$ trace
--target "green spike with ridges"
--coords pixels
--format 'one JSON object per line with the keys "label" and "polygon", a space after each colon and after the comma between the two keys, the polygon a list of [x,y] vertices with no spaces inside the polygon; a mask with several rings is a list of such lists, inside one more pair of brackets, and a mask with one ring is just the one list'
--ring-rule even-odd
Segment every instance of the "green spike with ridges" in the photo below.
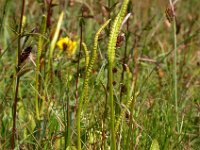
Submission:
{"label": "green spike with ridges", "polygon": [[91,72],[97,55],[97,54],[96,50],[97,52],[98,40],[99,36],[103,29],[109,24],[110,20],[106,21],[108,22],[105,22],[97,32],[94,39],[94,44],[93,49],[89,62],[87,69],[86,68],[85,78],[84,80],[82,93],[79,101],[77,115],[77,130],[78,138],[77,142],[78,150],[81,150],[81,142],[80,125],[81,113],[83,101],[84,99],[88,99],[88,86],[89,76]]}
{"label": "green spike with ridges", "polygon": [[[119,126],[122,120],[125,115],[125,113],[127,110],[128,109],[129,109],[130,105],[134,102],[135,102],[136,99],[139,94],[139,92],[137,92],[134,97],[133,95],[129,100],[126,105],[124,109],[123,108],[120,115],[118,118],[117,123],[116,121],[115,132],[117,133]],[[127,108],[126,110],[125,108]]]}
{"label": "green spike with ridges", "polygon": [[85,56],[85,61],[86,69],[88,67],[89,61],[89,54],[87,46],[84,42],[82,44]]}
{"label": "green spike with ridges", "polygon": [[124,17],[126,13],[127,8],[129,1],[130,0],[124,0],[120,11],[115,19],[113,24],[112,25],[110,34],[109,38],[108,49],[108,65],[109,63],[108,70],[108,77],[109,95],[110,111],[110,122],[111,146],[111,150],[116,150],[116,146],[115,129],[115,118],[113,94],[113,74],[112,70],[115,57],[115,52],[117,40],[118,34],[119,34],[121,25]]}
{"label": "green spike with ridges", "polygon": [[116,44],[118,35],[120,31],[121,24],[126,13],[127,8],[129,1],[130,0],[125,0],[123,3],[120,11],[115,19],[113,24],[112,25],[110,34],[109,38],[108,51],[108,57],[109,63],[113,63],[114,62],[115,54]]}

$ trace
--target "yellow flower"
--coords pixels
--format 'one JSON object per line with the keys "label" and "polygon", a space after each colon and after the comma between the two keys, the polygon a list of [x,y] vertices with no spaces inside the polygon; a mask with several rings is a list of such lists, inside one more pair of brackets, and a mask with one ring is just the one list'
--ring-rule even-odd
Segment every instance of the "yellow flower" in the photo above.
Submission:
{"label": "yellow flower", "polygon": [[73,56],[74,55],[76,51],[77,43],[76,41],[72,41],[69,37],[64,37],[66,38],[60,38],[57,43],[58,48],[63,51],[65,51],[67,53],[67,57],[69,57],[69,58]]}

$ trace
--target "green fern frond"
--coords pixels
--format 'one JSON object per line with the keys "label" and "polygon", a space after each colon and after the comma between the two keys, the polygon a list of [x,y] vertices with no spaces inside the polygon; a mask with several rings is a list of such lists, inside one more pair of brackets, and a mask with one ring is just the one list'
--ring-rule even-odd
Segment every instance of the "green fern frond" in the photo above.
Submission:
{"label": "green fern frond", "polygon": [[109,94],[110,110],[111,108],[110,114],[111,112],[110,116],[111,120],[110,119],[111,141],[111,148],[112,150],[116,150],[116,146],[115,129],[115,114],[114,110],[113,93],[113,75],[112,70],[115,57],[115,53],[117,38],[120,31],[120,28],[124,17],[126,13],[127,8],[129,1],[130,0],[124,0],[123,4],[122,5],[121,9],[114,21],[113,25],[112,25],[110,34],[109,38],[108,49],[108,64],[109,62],[108,69],[108,78]]}
{"label": "green fern frond", "polygon": [[94,39],[94,43],[93,50],[91,56],[91,60],[90,58],[89,64],[86,71],[84,84],[84,88],[83,92],[85,90],[84,96],[86,101],[87,101],[88,97],[88,88],[89,74],[91,73],[93,66],[94,63],[97,55],[97,54],[96,50],[97,52],[98,40],[99,36],[103,29],[109,24],[110,20],[109,20],[105,22],[97,32]]}
{"label": "green fern frond", "polygon": [[[115,133],[116,131],[117,133],[121,120],[122,120],[124,115],[126,114],[124,113],[128,110],[124,108],[121,112],[121,113],[116,123]],[[129,108],[131,103],[132,103],[133,99],[133,96],[132,96],[126,105],[126,108]]]}
{"label": "green fern frond", "polygon": [[[82,43],[83,49],[85,54],[85,58],[86,72],[88,67],[88,66],[90,58],[89,59],[89,54],[88,49],[85,43]],[[88,87],[89,86],[85,87],[84,91],[85,90],[84,94],[85,92],[85,99],[84,97],[85,104],[88,100],[88,93],[87,95],[88,91]]]}
{"label": "green fern frond", "polygon": [[92,70],[93,65],[97,55],[97,54],[96,50],[97,52],[98,40],[99,36],[102,31],[102,29],[103,31],[105,27],[109,24],[110,20],[109,18],[109,20],[105,22],[97,32],[95,36],[94,41],[93,51],[92,52],[90,61],[86,72],[86,79],[87,77]]}
{"label": "green fern frond", "polygon": [[[128,109],[129,109],[130,105],[134,102],[135,102],[136,99],[139,94],[139,92],[135,93],[135,96],[132,96],[129,100],[126,105],[124,109],[123,108],[120,115],[118,118],[117,123],[116,121],[115,132],[117,133],[119,126],[122,120],[125,115],[125,113],[127,110]],[[126,110],[125,108],[127,108]]]}
{"label": "green fern frond", "polygon": [[121,24],[126,13],[127,8],[129,1],[130,0],[124,0],[123,4],[122,5],[121,9],[114,21],[112,25],[110,34],[109,38],[108,51],[108,57],[109,63],[113,63],[114,62],[115,54],[116,44],[118,35],[120,31]]}
{"label": "green fern frond", "polygon": [[85,61],[86,69],[89,63],[89,54],[88,49],[85,43],[83,42],[82,44],[85,56]]}
{"label": "green fern frond", "polygon": [[105,22],[97,32],[94,39],[94,44],[93,49],[89,62],[88,66],[85,73],[85,80],[84,78],[83,88],[80,100],[79,101],[77,116],[77,127],[78,141],[77,139],[78,143],[77,143],[78,145],[78,150],[81,150],[81,143],[80,126],[80,118],[84,98],[86,101],[88,98],[88,86],[89,76],[91,72],[97,55],[97,54],[96,50],[97,52],[98,40],[99,36],[103,29],[109,24],[110,20],[109,20]]}

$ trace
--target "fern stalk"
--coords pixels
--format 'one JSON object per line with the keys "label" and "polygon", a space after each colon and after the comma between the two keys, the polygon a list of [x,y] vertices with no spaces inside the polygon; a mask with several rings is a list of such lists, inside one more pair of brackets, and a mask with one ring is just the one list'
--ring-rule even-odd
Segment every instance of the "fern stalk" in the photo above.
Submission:
{"label": "fern stalk", "polygon": [[82,44],[85,56],[85,61],[86,69],[87,69],[89,62],[89,52],[87,47],[85,43],[83,42]]}
{"label": "fern stalk", "polygon": [[[41,56],[43,47],[44,39],[43,35],[45,34],[46,30],[46,16],[43,16],[42,19],[41,35],[39,35],[38,48],[37,56],[36,69],[36,86],[35,84],[36,88],[35,86],[36,92],[35,102],[36,112],[36,116],[39,121],[40,118],[39,103],[40,83],[40,73],[41,69],[40,69],[41,67],[40,66]],[[41,105],[42,107],[42,104]]]}
{"label": "fern stalk", "polygon": [[109,24],[110,20],[109,20],[102,25],[102,26],[97,32],[94,39],[94,44],[92,53],[90,58],[89,63],[86,70],[85,77],[83,85],[83,89],[81,95],[78,105],[77,116],[77,133],[78,137],[77,144],[78,150],[81,150],[81,137],[80,126],[81,112],[84,98],[85,99],[87,99],[88,95],[88,88],[89,76],[92,70],[97,54],[96,54],[98,43],[98,38],[103,29]]}
{"label": "fern stalk", "polygon": [[111,148],[112,150],[116,150],[116,145],[115,130],[115,126],[114,128],[115,122],[115,114],[114,110],[113,93],[113,74],[112,70],[114,62],[115,54],[116,44],[118,35],[120,31],[120,27],[122,23],[124,17],[126,13],[127,8],[129,1],[130,0],[124,0],[123,4],[122,5],[121,9],[114,21],[113,25],[112,25],[109,39],[108,48],[108,77],[109,95],[110,108],[111,110],[110,115],[111,121],[110,119],[110,124],[111,130],[110,128],[111,134]]}

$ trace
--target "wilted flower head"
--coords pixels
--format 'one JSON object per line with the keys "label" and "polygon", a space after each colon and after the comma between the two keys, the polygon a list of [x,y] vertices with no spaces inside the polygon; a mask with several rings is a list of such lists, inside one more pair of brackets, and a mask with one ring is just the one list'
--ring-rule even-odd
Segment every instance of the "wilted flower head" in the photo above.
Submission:
{"label": "wilted flower head", "polygon": [[61,50],[66,52],[67,53],[67,57],[69,57],[69,58],[73,56],[76,51],[77,43],[77,41],[73,41],[68,37],[63,37],[65,38],[60,38],[57,43],[58,48]]}

